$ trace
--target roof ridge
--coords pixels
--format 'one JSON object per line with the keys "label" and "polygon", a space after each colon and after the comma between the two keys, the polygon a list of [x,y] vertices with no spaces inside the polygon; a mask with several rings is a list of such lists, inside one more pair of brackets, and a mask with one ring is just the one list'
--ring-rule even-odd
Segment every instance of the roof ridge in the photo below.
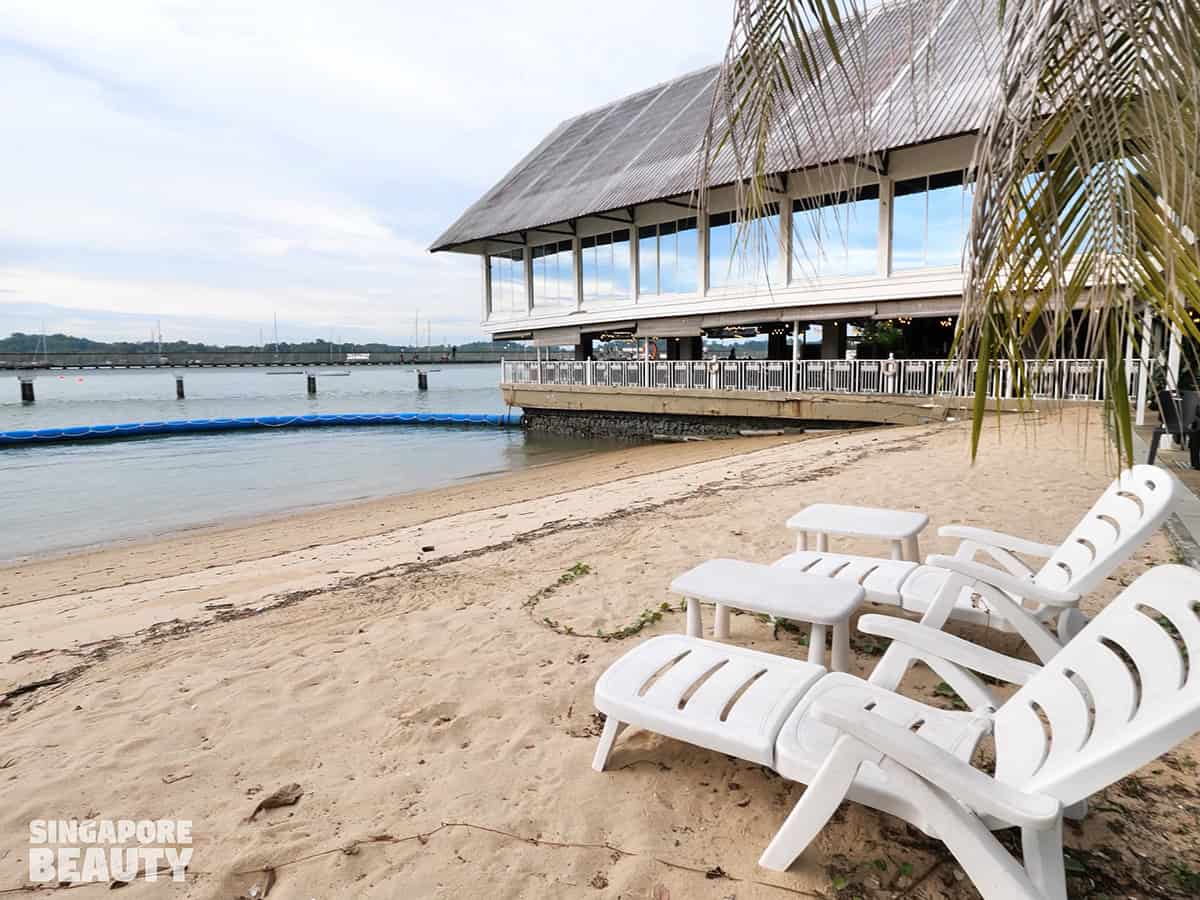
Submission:
{"label": "roof ridge", "polygon": [[564,120],[560,124],[564,125],[614,106],[622,104],[642,95],[662,91],[677,83],[711,70],[719,70],[723,63],[719,62],[693,69],[679,75],[666,79],[642,89],[636,90],[590,108],[576,115]]}

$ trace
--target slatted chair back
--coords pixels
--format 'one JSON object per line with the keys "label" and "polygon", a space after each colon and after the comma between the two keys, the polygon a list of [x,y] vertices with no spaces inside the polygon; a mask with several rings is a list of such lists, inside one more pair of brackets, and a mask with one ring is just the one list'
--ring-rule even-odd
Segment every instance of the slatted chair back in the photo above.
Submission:
{"label": "slatted chair back", "polygon": [[1103,610],[1040,671],[997,710],[995,717],[996,779],[1023,789],[1051,794],[1067,805],[1082,800],[1141,767],[1200,730],[1200,571],[1181,565],[1164,565],[1143,574]]}
{"label": "slatted chair back", "polygon": [[1035,582],[1047,588],[1084,593],[1094,589],[1123,562],[1160,526],[1170,512],[1178,489],[1174,478],[1162,468],[1146,465],[1136,465],[1121,472],[1034,577]]}

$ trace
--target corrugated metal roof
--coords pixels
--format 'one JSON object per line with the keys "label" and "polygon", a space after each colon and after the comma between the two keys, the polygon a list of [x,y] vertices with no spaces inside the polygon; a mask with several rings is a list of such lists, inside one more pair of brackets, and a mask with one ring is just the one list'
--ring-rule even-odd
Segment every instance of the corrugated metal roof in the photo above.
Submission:
{"label": "corrugated metal roof", "polygon": [[[688,193],[696,188],[699,149],[707,126],[720,66],[711,66],[588,112],[562,123],[433,243],[432,251]],[[982,124],[1000,51],[998,22],[974,0],[951,0],[930,19],[928,3],[885,5],[874,13],[865,28],[865,44],[856,50],[872,102],[868,122],[861,122],[863,104],[850,101],[851,81],[834,67],[826,69],[825,95],[831,112],[842,111],[818,136],[804,130],[805,140],[799,147],[794,135],[777,140],[767,164],[775,171],[788,171],[974,131]],[[710,167],[712,185],[730,183],[739,176],[731,153],[726,153]]]}

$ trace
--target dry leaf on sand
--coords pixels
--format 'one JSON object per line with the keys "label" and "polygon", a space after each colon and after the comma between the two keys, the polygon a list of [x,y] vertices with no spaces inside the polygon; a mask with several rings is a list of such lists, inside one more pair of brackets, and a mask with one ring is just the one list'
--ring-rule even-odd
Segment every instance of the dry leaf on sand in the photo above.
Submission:
{"label": "dry leaf on sand", "polygon": [[303,793],[301,786],[297,783],[290,783],[280,788],[260,801],[246,821],[253,821],[259,812],[264,810],[293,805],[299,800]]}

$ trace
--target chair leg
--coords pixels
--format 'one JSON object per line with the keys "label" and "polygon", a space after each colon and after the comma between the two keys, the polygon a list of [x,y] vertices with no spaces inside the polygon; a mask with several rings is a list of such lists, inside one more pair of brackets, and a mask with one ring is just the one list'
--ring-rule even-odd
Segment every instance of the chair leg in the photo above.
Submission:
{"label": "chair leg", "polygon": [[621,733],[626,727],[626,723],[622,723],[610,716],[606,720],[593,761],[593,768],[600,772],[604,771],[616,740]]}
{"label": "chair leg", "polygon": [[1076,608],[1069,608],[1060,614],[1057,625],[1057,634],[1059,639],[1064,645],[1074,638],[1090,621],[1084,613]]}
{"label": "chair leg", "polygon": [[730,625],[730,611],[729,607],[723,604],[716,604],[714,620],[714,638],[720,640],[727,640],[729,637]]}
{"label": "chair leg", "polygon": [[1153,465],[1155,461],[1163,432],[1159,429],[1155,429],[1153,433],[1147,460],[1147,465]]}
{"label": "chair leg", "polygon": [[808,655],[808,662],[818,665],[825,666],[826,625],[813,624],[810,631]]}
{"label": "chair leg", "polygon": [[1031,880],[1046,900],[1067,900],[1065,873],[1062,840],[1062,821],[1060,817],[1051,828],[1039,830],[1022,827],[1022,846],[1025,868]]}
{"label": "chair leg", "polygon": [[759,859],[759,866],[776,871],[786,871],[828,822],[846,796],[863,761],[860,743],[844,736],[837,743],[783,824]]}
{"label": "chair leg", "polygon": [[1004,848],[980,819],[947,794],[892,760],[886,758],[881,764],[893,788],[921,810],[932,831],[940,839],[962,867],[984,900],[1065,900],[1065,895],[1045,894],[1031,881],[1030,874]]}
{"label": "chair leg", "polygon": [[1076,822],[1083,821],[1086,817],[1088,810],[1088,799],[1086,798],[1063,808],[1063,818]]}
{"label": "chair leg", "polygon": [[831,656],[831,670],[837,672],[848,672],[850,659],[849,632],[849,621],[845,620],[833,625]]}

